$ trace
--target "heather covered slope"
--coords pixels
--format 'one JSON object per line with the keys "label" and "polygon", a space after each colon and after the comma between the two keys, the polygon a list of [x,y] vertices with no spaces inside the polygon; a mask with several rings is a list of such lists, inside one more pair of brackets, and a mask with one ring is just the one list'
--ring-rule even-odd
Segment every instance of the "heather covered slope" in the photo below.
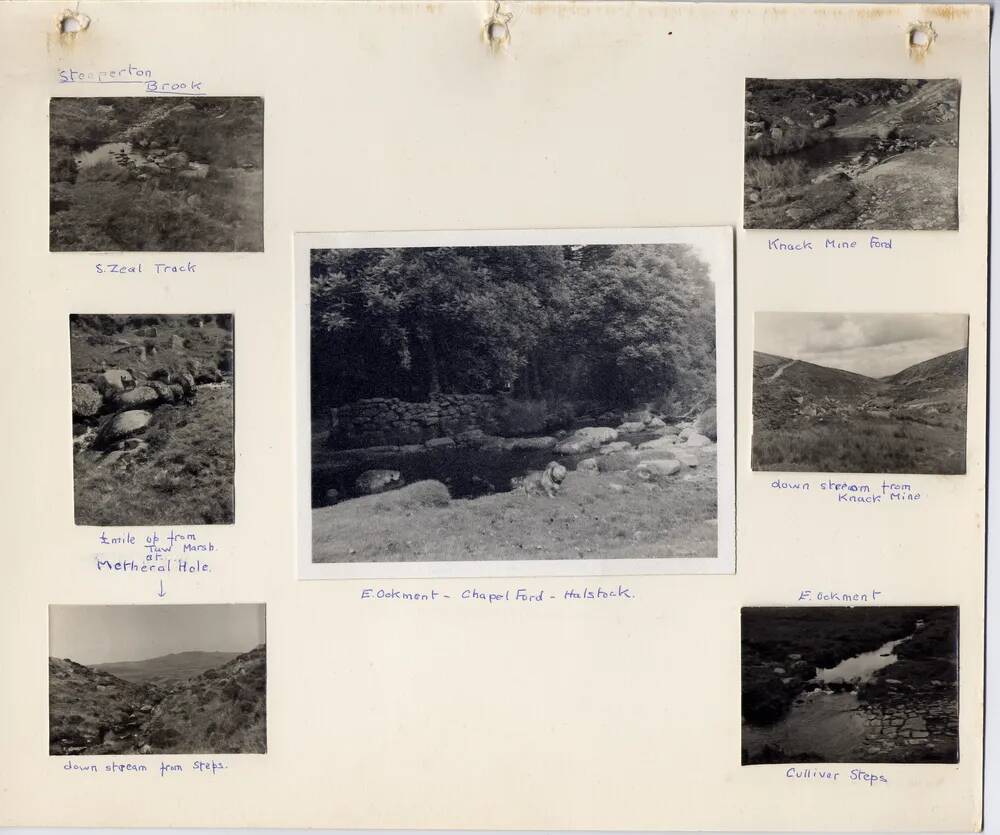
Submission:
{"label": "heather covered slope", "polygon": [[[186,664],[175,665],[176,678],[160,673],[156,683],[132,683],[105,670],[88,667],[66,659],[49,659],[50,755],[78,755],[176,753],[263,753],[266,749],[266,663],[264,645],[232,658],[232,653],[218,653],[231,660],[187,678],[197,660],[189,657]],[[129,664],[126,672],[134,677],[137,667],[145,664],[148,670],[170,668],[159,659]],[[181,653],[180,656],[210,656],[216,653]]]}
{"label": "heather covered slope", "polygon": [[754,353],[754,431],[752,453],[754,470],[838,472],[964,473],[965,469],[967,378],[967,349],[960,349],[914,365],[888,377],[878,379],[789,358]]}

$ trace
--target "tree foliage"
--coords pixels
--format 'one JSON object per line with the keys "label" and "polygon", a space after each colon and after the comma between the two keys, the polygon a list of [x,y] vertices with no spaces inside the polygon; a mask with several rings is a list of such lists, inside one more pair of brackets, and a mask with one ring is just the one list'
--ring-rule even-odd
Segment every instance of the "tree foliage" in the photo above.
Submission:
{"label": "tree foliage", "polygon": [[509,393],[516,398],[581,401],[620,406],[670,397],[691,401],[715,401],[714,288],[705,265],[688,245],[486,247],[315,250],[312,257],[311,316],[313,404],[321,408],[375,395],[423,401],[437,393]]}

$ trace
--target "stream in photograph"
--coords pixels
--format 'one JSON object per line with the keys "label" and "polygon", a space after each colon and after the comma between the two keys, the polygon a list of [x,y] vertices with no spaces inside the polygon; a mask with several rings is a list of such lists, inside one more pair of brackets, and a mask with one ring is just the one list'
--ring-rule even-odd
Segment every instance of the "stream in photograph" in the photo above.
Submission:
{"label": "stream in photograph", "polygon": [[896,662],[895,648],[913,636],[887,642],[876,650],[851,657],[828,669],[817,669],[815,678],[824,685],[848,683],[855,686],[852,690],[839,692],[818,686],[799,697],[785,716],[770,726],[756,726],[744,722],[742,732],[743,746],[752,758],[759,755],[766,746],[779,747],[789,753],[807,752],[821,756],[824,761],[835,762],[849,760],[852,753],[864,742],[868,727],[865,714],[857,695],[856,686],[873,681],[876,672]]}
{"label": "stream in photograph", "polygon": [[[546,467],[550,461],[557,461],[573,471],[581,460],[599,455],[598,449],[572,455],[555,453],[553,449],[517,450],[457,446],[410,452],[365,453],[361,451],[342,452],[315,450],[312,471],[312,508],[323,507],[330,503],[326,498],[327,491],[335,489],[341,497],[355,496],[354,483],[363,472],[374,469],[398,470],[405,484],[431,479],[445,483],[453,499],[467,499],[511,490],[511,479]],[[630,442],[634,446],[660,436],[655,431],[620,436],[618,440]]]}

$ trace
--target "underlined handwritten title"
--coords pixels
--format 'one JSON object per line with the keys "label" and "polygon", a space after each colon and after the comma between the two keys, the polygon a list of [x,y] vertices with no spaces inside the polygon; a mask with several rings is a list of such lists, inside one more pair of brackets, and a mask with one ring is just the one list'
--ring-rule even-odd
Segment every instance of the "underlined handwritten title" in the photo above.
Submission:
{"label": "underlined handwritten title", "polygon": [[146,93],[171,95],[204,96],[203,81],[193,79],[161,81],[154,78],[152,69],[134,65],[130,63],[126,66],[96,70],[81,70],[74,68],[58,69],[58,84],[120,84],[141,86]]}

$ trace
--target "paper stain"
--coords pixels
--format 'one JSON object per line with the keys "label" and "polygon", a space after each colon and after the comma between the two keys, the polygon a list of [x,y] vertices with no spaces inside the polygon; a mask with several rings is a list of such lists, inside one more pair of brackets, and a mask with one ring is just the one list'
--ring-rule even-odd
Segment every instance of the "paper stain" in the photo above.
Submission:
{"label": "paper stain", "polygon": [[910,57],[917,61],[922,61],[928,52],[937,36],[931,21],[919,21],[909,26],[907,34],[908,49]]}
{"label": "paper stain", "polygon": [[925,7],[926,11],[933,16],[949,20],[953,20],[970,16],[976,10],[968,5],[956,4]]}

